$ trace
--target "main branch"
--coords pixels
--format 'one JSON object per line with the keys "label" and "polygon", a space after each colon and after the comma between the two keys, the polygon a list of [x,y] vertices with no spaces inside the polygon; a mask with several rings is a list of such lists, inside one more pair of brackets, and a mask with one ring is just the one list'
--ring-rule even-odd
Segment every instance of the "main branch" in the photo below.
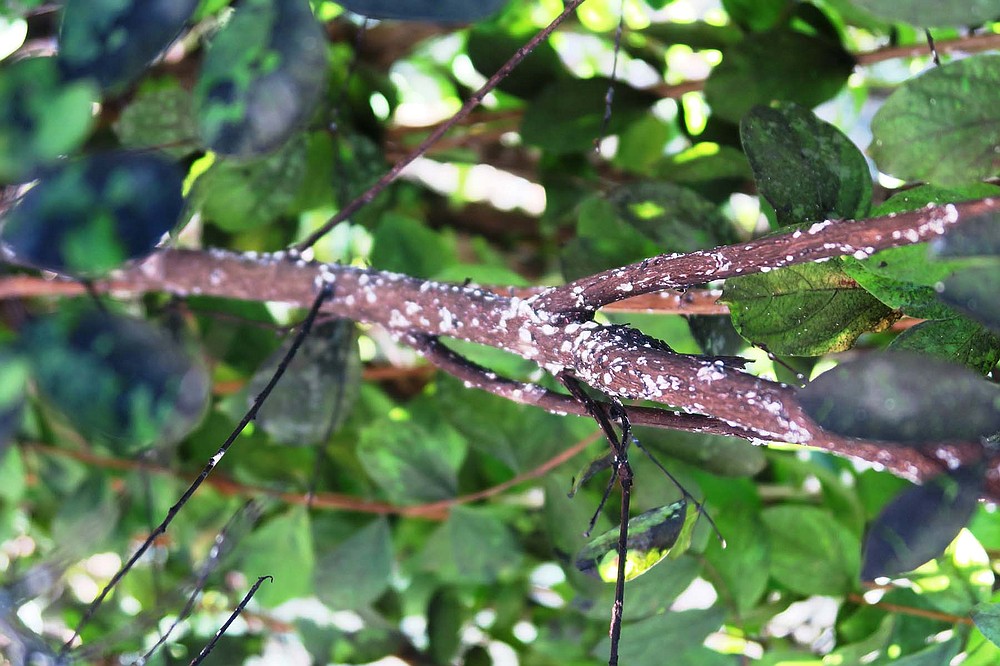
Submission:
{"label": "main branch", "polygon": [[[114,284],[131,292],[160,291],[308,305],[324,283],[336,284],[336,296],[323,308],[332,314],[382,326],[402,341],[415,344],[447,370],[460,375],[474,371],[438,348],[437,337],[449,337],[503,349],[530,359],[553,374],[566,372],[610,395],[665,404],[683,413],[710,417],[712,423],[729,425],[731,434],[758,440],[806,444],[882,465],[911,479],[937,473],[942,465],[914,451],[832,436],[804,415],[793,388],[751,375],[721,360],[677,354],[658,341],[626,326],[602,326],[591,319],[598,308],[636,295],[681,288],[730,277],[846,255],[864,258],[881,249],[930,240],[969,219],[998,210],[1000,203],[991,198],[858,221],[824,221],[805,229],[683,255],[662,255],[523,298],[501,295],[478,287],[434,282],[392,273],[345,266],[310,263],[281,253],[262,255],[206,251],[165,250],[115,276]],[[567,411],[566,401],[480,373],[473,383],[506,397],[556,411]],[[988,485],[988,496],[1000,501],[1000,474],[992,473]],[[973,452],[958,445],[944,448],[946,455],[963,459]]]}

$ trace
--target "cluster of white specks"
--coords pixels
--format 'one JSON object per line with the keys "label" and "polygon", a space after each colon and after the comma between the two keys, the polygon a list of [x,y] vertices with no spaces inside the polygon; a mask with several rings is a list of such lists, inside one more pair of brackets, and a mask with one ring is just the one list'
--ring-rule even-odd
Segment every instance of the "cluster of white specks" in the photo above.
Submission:
{"label": "cluster of white specks", "polygon": [[720,359],[710,363],[707,362],[697,371],[696,376],[699,381],[707,383],[711,383],[715,381],[726,379],[726,374],[724,371],[724,364]]}
{"label": "cluster of white specks", "polygon": [[953,451],[945,447],[940,447],[935,452],[935,456],[946,464],[950,470],[954,470],[961,466],[961,460],[955,455]]}
{"label": "cluster of white specks", "polygon": [[318,289],[328,284],[334,284],[337,279],[336,267],[332,264],[318,264],[318,272],[316,280],[316,285]]}
{"label": "cluster of white specks", "polygon": [[390,312],[389,321],[389,326],[393,328],[406,329],[411,327],[410,321],[400,312],[396,309],[392,309]]}
{"label": "cluster of white specks", "polygon": [[446,308],[439,308],[438,314],[440,319],[439,330],[443,333],[450,331],[454,328],[454,318],[452,312]]}
{"label": "cluster of white specks", "polygon": [[810,235],[814,235],[820,232],[828,227],[832,225],[832,221],[828,220],[812,224],[806,232]]}
{"label": "cluster of white specks", "polygon": [[626,293],[633,291],[633,286],[631,282],[627,282],[618,286],[617,289],[618,291]]}
{"label": "cluster of white specks", "polygon": [[214,268],[209,275],[209,284],[213,287],[218,287],[222,283],[225,278],[225,274],[222,270],[218,268]]}

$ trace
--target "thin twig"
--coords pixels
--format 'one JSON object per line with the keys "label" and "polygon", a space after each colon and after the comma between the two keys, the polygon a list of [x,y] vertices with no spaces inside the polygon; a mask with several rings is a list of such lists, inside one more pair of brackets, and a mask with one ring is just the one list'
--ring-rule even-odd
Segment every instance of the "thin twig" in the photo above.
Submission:
{"label": "thin twig", "polygon": [[231,615],[215,634],[211,640],[190,663],[190,666],[196,666],[202,662],[214,648],[217,642],[239,615],[252,598],[264,581],[273,582],[273,577],[269,575],[265,575],[258,578],[254,584],[238,605]]}

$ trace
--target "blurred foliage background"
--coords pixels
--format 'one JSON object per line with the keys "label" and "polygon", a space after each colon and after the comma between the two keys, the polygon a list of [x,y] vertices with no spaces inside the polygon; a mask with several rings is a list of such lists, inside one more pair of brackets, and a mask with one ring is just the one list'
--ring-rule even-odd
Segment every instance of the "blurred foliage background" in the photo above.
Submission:
{"label": "blurred foliage background", "polygon": [[[995,1],[761,0],[587,0],[465,119],[407,169],[400,180],[317,242],[311,257],[443,280],[510,286],[554,284],[663,252],[688,252],[830,217],[863,217],[996,194],[1000,134],[1000,7]],[[82,663],[133,663],[181,613],[187,592],[202,588],[191,613],[147,663],[184,663],[198,653],[257,576],[271,575],[207,663],[588,665],[606,662],[612,585],[581,573],[573,563],[609,472],[567,497],[590,456],[605,450],[590,419],[551,415],[472,390],[433,370],[376,328],[322,320],[271,399],[225,461],[101,608],[67,657]],[[512,53],[563,10],[559,0],[448,1],[163,0],[53,3],[12,0],[0,12],[0,174],[4,188],[3,281],[53,271],[90,281],[151,252],[166,232],[173,246],[267,252],[306,238],[451,115]],[[0,391],[0,654],[13,665],[58,652],[88,605],[225,439],[274,370],[301,312],[279,305],[196,296],[64,297],[44,295],[1,302]],[[1000,536],[994,505],[967,500],[954,516],[923,495],[902,506],[944,534],[945,554],[883,586],[861,585],[865,527],[910,484],[867,465],[796,447],[761,448],[721,437],[639,429],[639,437],[706,507],[729,544],[724,550],[701,520],[688,549],[627,583],[622,664],[681,665],[996,664],[1000,659],[995,584]],[[851,258],[726,284],[732,316],[601,313],[601,321],[633,324],[683,353],[743,354],[756,374],[793,382],[890,344],[959,362],[990,378],[1000,355],[995,305],[996,265],[965,249],[951,251],[976,266],[934,263],[923,246],[866,262]],[[636,456],[635,513],[677,502],[681,494],[647,459]],[[456,341],[454,348],[509,377],[547,382],[530,362]],[[612,496],[594,534],[613,528],[619,506]],[[889,326],[903,314],[928,321],[903,333]],[[933,65],[924,29],[929,29],[944,64]],[[614,74],[613,106],[605,121],[605,96]],[[854,284],[832,298],[822,284]],[[748,339],[779,355],[776,363]]]}

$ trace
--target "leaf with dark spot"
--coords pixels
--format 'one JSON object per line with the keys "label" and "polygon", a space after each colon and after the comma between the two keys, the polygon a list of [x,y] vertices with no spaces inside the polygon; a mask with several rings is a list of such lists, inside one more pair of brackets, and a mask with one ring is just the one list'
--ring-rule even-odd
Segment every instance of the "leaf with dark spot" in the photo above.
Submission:
{"label": "leaf with dark spot", "polygon": [[805,412],[825,429],[845,436],[888,441],[908,445],[934,444],[945,441],[977,441],[1000,431],[1000,387],[985,380],[974,370],[957,364],[913,352],[896,351],[869,355],[847,361],[820,376],[799,391],[799,400]]}
{"label": "leaf with dark spot", "polygon": [[[698,508],[682,499],[671,504],[647,511],[629,520],[628,524],[627,551],[625,569],[625,581],[631,580],[643,574],[670,554],[687,524],[697,519]],[[575,557],[575,566],[582,572],[609,582],[617,580],[619,528],[614,528],[590,541]]]}
{"label": "leaf with dark spot", "polygon": [[872,524],[865,539],[862,573],[862,580],[872,580],[909,571],[941,555],[958,533],[968,522],[977,505],[984,481],[984,471],[981,464],[959,468],[926,481],[923,485],[905,490],[886,506]]}

